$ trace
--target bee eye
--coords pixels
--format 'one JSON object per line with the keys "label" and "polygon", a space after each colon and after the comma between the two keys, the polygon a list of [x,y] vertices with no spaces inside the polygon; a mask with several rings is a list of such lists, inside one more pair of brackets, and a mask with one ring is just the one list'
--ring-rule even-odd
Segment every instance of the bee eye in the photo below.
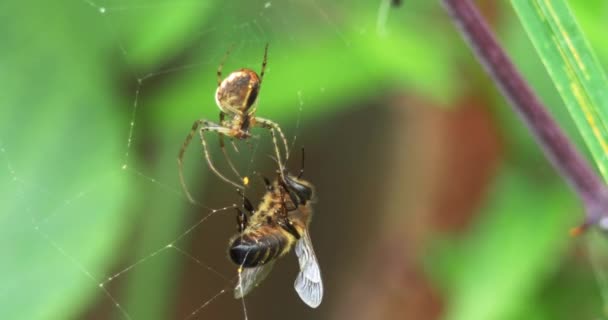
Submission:
{"label": "bee eye", "polygon": [[299,182],[288,175],[284,175],[284,182],[288,189],[295,193],[300,200],[300,204],[304,204],[312,199],[312,195],[313,191],[311,187]]}

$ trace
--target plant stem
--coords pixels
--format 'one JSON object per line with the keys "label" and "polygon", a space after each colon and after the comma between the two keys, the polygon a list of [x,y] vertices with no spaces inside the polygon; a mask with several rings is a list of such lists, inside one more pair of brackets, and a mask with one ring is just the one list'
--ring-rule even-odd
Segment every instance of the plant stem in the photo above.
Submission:
{"label": "plant stem", "polygon": [[496,40],[494,35],[477,9],[470,0],[443,0],[443,4],[459,28],[461,33],[485,68],[500,88],[503,94],[510,100],[510,104],[526,123],[547,156],[560,173],[570,184],[582,200],[586,210],[587,220],[583,227],[600,222],[608,212],[608,190],[599,175],[594,171],[586,160],[577,150],[515,67],[505,52]]}

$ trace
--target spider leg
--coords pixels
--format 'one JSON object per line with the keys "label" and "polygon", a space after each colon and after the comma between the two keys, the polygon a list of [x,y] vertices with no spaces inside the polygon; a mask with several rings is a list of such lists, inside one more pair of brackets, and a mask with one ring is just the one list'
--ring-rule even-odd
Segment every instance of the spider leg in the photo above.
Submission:
{"label": "spider leg", "polygon": [[270,132],[272,137],[272,140],[274,145],[275,151],[277,158],[277,165],[278,163],[280,173],[282,174],[284,171],[283,163],[280,156],[280,152],[278,147],[276,135],[275,130],[272,128],[270,128]]}
{"label": "spider leg", "polygon": [[274,133],[275,129],[279,134],[282,140],[283,144],[285,150],[286,160],[289,159],[289,150],[287,140],[280,127],[277,123],[267,119],[259,117],[255,117],[255,124],[265,128],[269,129],[272,135],[276,156],[277,154],[277,160],[279,164],[281,172],[283,172],[283,169],[278,144],[276,138],[276,134]]}
{"label": "spider leg", "polygon": [[183,157],[185,152],[196,132],[199,126],[206,125],[206,120],[198,120],[194,122],[194,123],[181,148],[180,149],[177,160],[179,177],[181,186],[186,196],[191,203],[196,203],[192,197],[186,185],[185,180],[183,174]]}
{"label": "spider leg", "polygon": [[233,43],[226,52],[223,57],[219,66],[218,65],[217,74],[217,79],[218,87],[219,87],[222,81],[222,70],[225,63],[230,54],[236,44]]}
{"label": "spider leg", "polygon": [[264,56],[262,64],[262,66],[260,74],[260,86],[261,84],[264,76],[267,63],[267,56],[269,44],[267,43],[265,47]]}
{"label": "spider leg", "polygon": [[[220,111],[220,116],[219,114],[220,121],[220,125],[226,127],[230,125],[226,124],[224,120],[226,115],[225,114],[224,112]],[[234,141],[234,139],[231,139],[231,143],[235,151],[235,152],[239,153],[239,151]],[[223,138],[224,137],[220,136],[220,143],[223,150]],[[241,113],[241,111],[237,109],[237,113]]]}
{"label": "spider leg", "polygon": [[224,140],[224,134],[219,133],[219,144],[225,159],[229,165],[233,172],[234,172],[238,179],[242,181],[242,177],[234,165],[225,147]]}
{"label": "spider leg", "polygon": [[200,119],[200,120],[195,121],[181,148],[180,149],[177,160],[179,177],[181,186],[186,196],[191,203],[196,203],[189,191],[185,182],[183,171],[183,157],[185,152],[198,128],[200,127],[199,133],[203,147],[205,157],[210,168],[215,174],[223,180],[239,188],[243,187],[225,177],[213,166],[207,147],[203,132],[208,131],[214,131],[219,134],[230,135],[230,129],[221,126],[215,123],[205,120]]}
{"label": "spider leg", "polygon": [[230,141],[232,146],[236,153],[239,153],[240,152],[234,140],[235,139],[231,139],[231,141]]}
{"label": "spider leg", "polygon": [[204,137],[204,133],[208,131],[212,131],[221,134],[231,136],[231,130],[229,129],[208,121],[205,121],[205,125],[200,129],[199,133],[205,157],[210,168],[218,177],[226,182],[231,184],[236,187],[242,189],[243,186],[227,178],[218,171],[213,164],[208,150],[207,143]]}

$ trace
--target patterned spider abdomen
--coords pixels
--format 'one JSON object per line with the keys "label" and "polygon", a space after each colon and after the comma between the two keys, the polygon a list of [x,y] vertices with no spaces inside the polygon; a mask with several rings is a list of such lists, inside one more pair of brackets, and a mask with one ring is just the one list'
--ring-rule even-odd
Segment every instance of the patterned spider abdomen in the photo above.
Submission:
{"label": "patterned spider abdomen", "polygon": [[221,82],[216,92],[216,102],[222,111],[228,114],[234,114],[236,110],[246,113],[255,102],[259,92],[260,84],[260,79],[255,71],[248,69],[241,69],[231,73]]}

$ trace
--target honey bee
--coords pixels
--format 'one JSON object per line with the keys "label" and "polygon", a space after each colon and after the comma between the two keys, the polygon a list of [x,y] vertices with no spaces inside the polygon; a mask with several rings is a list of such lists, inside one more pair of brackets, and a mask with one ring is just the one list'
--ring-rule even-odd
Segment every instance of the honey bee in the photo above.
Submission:
{"label": "honey bee", "polygon": [[312,214],[311,205],[314,195],[314,188],[309,182],[301,178],[303,170],[297,177],[284,172],[271,183],[268,179],[264,178],[267,190],[256,210],[248,199],[243,196],[243,207],[251,214],[248,216],[237,208],[237,224],[238,234],[231,239],[229,249],[229,255],[232,261],[239,266],[239,281],[234,291],[234,296],[238,299],[244,297],[268,275],[275,261],[286,254],[295,246],[295,252],[299,262],[300,271],[294,283],[294,287],[300,297],[308,306],[315,308],[320,305],[323,295],[323,286],[319,267],[308,229]]}

